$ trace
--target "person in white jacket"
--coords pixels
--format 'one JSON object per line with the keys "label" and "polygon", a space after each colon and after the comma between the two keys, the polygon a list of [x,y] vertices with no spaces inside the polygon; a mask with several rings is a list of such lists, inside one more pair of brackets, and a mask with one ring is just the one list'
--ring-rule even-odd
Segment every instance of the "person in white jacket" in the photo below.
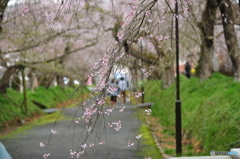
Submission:
{"label": "person in white jacket", "polygon": [[118,88],[119,88],[122,99],[122,103],[126,103],[126,90],[127,90],[129,86],[129,82],[123,77],[121,77],[118,82]]}

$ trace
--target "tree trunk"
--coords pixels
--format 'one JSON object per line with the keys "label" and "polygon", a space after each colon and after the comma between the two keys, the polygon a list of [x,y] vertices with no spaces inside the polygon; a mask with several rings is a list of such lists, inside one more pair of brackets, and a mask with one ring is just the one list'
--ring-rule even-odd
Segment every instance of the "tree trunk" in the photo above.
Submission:
{"label": "tree trunk", "polygon": [[240,50],[239,48],[235,30],[234,25],[234,21],[232,4],[230,0],[216,0],[218,1],[218,5],[222,16],[222,22],[224,30],[224,35],[229,55],[233,65],[234,73],[234,80],[236,81],[240,81],[240,66],[239,68],[240,62]]}
{"label": "tree trunk", "polygon": [[54,74],[45,74],[37,77],[39,77],[39,85],[46,88],[49,88],[52,84],[54,80],[55,76]]}
{"label": "tree trunk", "polygon": [[[63,76],[59,74],[56,76],[57,85],[60,86],[62,87],[60,88],[64,88],[65,84],[64,83]],[[56,64],[61,66],[61,69],[65,68],[64,67],[63,63],[64,59],[65,58],[60,58],[57,62],[56,60]],[[67,45],[65,49],[64,54],[68,54],[69,46]]]}
{"label": "tree trunk", "polygon": [[200,27],[202,43],[201,46],[201,53],[199,63],[199,67],[197,71],[197,74],[201,80],[204,80],[208,78],[212,75],[213,68],[213,64],[212,60],[214,52],[214,27],[216,15],[217,8],[217,4],[216,0],[207,0],[206,7],[203,12],[202,17],[202,22],[198,24],[199,29]]}
{"label": "tree trunk", "polygon": [[173,64],[169,64],[171,65],[168,65],[168,67],[165,67],[165,72],[164,72],[165,74],[165,78],[163,79],[162,88],[167,88],[172,85],[175,81],[174,72]]}
{"label": "tree trunk", "polygon": [[13,74],[10,78],[10,82],[9,80],[10,84],[9,88],[14,89],[12,90],[20,91],[21,82],[19,77],[18,72],[17,72],[13,73]]}
{"label": "tree trunk", "polygon": [[31,70],[28,75],[30,88],[31,88],[32,94],[34,92],[35,88],[39,86],[38,81],[38,79],[36,73],[33,71],[35,70]]}
{"label": "tree trunk", "polygon": [[[9,88],[9,83],[11,75],[14,73],[17,68],[13,66],[8,68],[7,69],[2,78],[0,81],[0,92],[1,94],[6,93],[8,86]],[[8,2],[10,1],[8,0],[0,0],[0,35],[2,32],[2,26],[1,26],[3,19],[5,10],[6,10]],[[1,52],[1,48],[0,50]]]}
{"label": "tree trunk", "polygon": [[161,45],[159,41],[155,38],[153,38],[152,41],[159,59],[160,59],[159,64],[157,68],[158,70],[155,69],[155,72],[159,72],[162,82],[162,87],[163,89],[167,88],[172,85],[175,81],[174,72],[174,67],[173,63],[174,63],[173,59],[173,55],[172,52],[166,50],[162,48],[158,47],[159,46]]}
{"label": "tree trunk", "polygon": [[0,35],[2,31],[2,26],[1,26],[4,15],[4,13],[7,7],[7,5],[9,1],[10,0],[0,0]]}
{"label": "tree trunk", "polygon": [[22,109],[23,113],[27,115],[28,114],[28,110],[27,95],[26,82],[25,77],[25,73],[24,68],[21,68],[22,81],[23,93],[23,108]]}
{"label": "tree trunk", "polygon": [[[174,71],[173,61],[169,59],[167,59],[167,55],[166,57],[162,57],[162,62],[164,63],[160,63],[159,66],[154,69],[154,76],[155,74],[156,78],[160,78],[162,81],[161,87],[164,89],[169,87],[170,86],[175,82]],[[165,61],[169,61],[170,62],[165,62]]]}
{"label": "tree trunk", "polygon": [[0,81],[0,93],[2,94],[6,93],[8,86],[9,88],[9,83],[11,75],[17,71],[21,66],[19,65],[16,65],[8,67],[6,71],[5,71],[3,76],[1,80]]}
{"label": "tree trunk", "polygon": [[57,85],[60,86],[62,87],[60,88],[64,88],[65,84],[64,83],[63,77],[59,75],[56,76]]}
{"label": "tree trunk", "polygon": [[75,86],[74,81],[72,78],[69,78],[69,82],[68,82],[67,86],[72,87],[74,87]]}

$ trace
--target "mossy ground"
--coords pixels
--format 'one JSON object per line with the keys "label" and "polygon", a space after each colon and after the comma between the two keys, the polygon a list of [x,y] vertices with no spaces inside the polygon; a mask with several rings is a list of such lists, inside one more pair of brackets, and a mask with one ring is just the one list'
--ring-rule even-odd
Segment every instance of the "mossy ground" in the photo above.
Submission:
{"label": "mossy ground", "polygon": [[160,152],[159,148],[157,147],[153,137],[151,128],[146,121],[145,114],[146,116],[146,114],[143,109],[139,109],[138,113],[138,117],[141,121],[142,124],[141,125],[139,130],[139,134],[143,135],[142,136],[142,138],[140,138],[142,141],[143,147],[142,147],[140,152],[138,153],[142,156],[145,156],[150,158],[151,156],[151,159],[161,159],[163,158],[161,153]]}

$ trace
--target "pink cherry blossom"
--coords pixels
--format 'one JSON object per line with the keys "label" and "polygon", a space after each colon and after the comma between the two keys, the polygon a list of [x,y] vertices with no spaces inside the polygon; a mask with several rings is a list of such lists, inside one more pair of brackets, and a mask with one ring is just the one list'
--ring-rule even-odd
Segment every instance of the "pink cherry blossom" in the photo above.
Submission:
{"label": "pink cherry blossom", "polygon": [[102,145],[106,143],[102,141],[98,143],[100,144],[98,145]]}
{"label": "pink cherry blossom", "polygon": [[93,147],[94,145],[94,143],[90,143],[89,146],[89,147]]}
{"label": "pink cherry blossom", "polygon": [[41,142],[40,145],[40,147],[44,147],[46,145]]}
{"label": "pink cherry blossom", "polygon": [[53,129],[51,129],[51,133],[53,134],[57,133],[57,131]]}
{"label": "pink cherry blossom", "polygon": [[49,157],[50,155],[50,153],[46,153],[43,155],[43,159],[44,157],[45,159]]}
{"label": "pink cherry blossom", "polygon": [[146,115],[151,115],[152,110],[151,109],[147,109],[144,111],[148,114]]}
{"label": "pink cherry blossom", "polygon": [[125,108],[125,106],[123,106],[119,111],[119,112],[123,112]]}
{"label": "pink cherry blossom", "polygon": [[136,138],[139,139],[142,137],[142,134],[138,135],[137,134]]}
{"label": "pink cherry blossom", "polygon": [[134,145],[134,143],[132,142],[128,142],[128,147],[130,147]]}
{"label": "pink cherry blossom", "polygon": [[85,143],[80,146],[84,149],[88,148],[87,147],[87,144]]}
{"label": "pink cherry blossom", "polygon": [[76,155],[76,151],[70,150],[70,155],[72,158]]}

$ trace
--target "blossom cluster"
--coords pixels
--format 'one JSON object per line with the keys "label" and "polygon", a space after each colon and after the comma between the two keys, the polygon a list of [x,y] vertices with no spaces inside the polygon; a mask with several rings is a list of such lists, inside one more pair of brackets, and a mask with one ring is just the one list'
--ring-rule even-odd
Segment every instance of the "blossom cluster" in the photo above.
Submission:
{"label": "blossom cluster", "polygon": [[109,115],[113,112],[114,108],[110,108],[106,110],[105,114]]}
{"label": "blossom cluster", "polygon": [[130,147],[134,145],[134,143],[132,142],[128,142],[128,147]]}
{"label": "blossom cluster", "polygon": [[119,112],[123,112],[125,108],[125,106],[123,106],[119,111]]}
{"label": "blossom cluster", "polygon": [[53,134],[57,133],[57,131],[53,129],[51,129],[51,133]]}
{"label": "blossom cluster", "polygon": [[50,155],[50,153],[46,153],[43,155],[43,159],[44,157],[45,159],[49,157]]}
{"label": "blossom cluster", "polygon": [[[70,153],[69,153],[72,159],[73,158],[80,158],[82,154],[84,154],[86,149],[89,147],[92,147],[96,144],[92,143],[88,143],[90,144],[83,143],[81,146],[81,150],[77,151],[79,152],[72,150],[70,150]],[[102,145],[106,143],[102,141],[101,141],[100,140],[99,145]]]}
{"label": "blossom cluster", "polygon": [[147,115],[151,115],[152,110],[150,109],[146,109],[145,111]]}
{"label": "blossom cluster", "polygon": [[136,98],[142,97],[141,96],[145,93],[143,92],[137,92],[139,93],[135,92],[134,94]]}
{"label": "blossom cluster", "polygon": [[75,155],[76,158],[80,158],[80,157],[84,152],[84,150],[78,152],[71,150],[70,149],[70,154],[71,158],[74,158]]}
{"label": "blossom cluster", "polygon": [[79,123],[80,119],[81,118],[77,118],[77,120],[75,120],[75,123]]}
{"label": "blossom cluster", "polygon": [[139,139],[142,137],[142,134],[138,135],[137,134],[136,138]]}
{"label": "blossom cluster", "polygon": [[131,2],[133,3],[131,3],[127,6],[131,9],[130,10],[127,14],[125,18],[123,24],[122,22],[122,27],[126,26],[130,23],[132,18],[134,17],[137,12],[137,9],[140,7],[135,3],[138,1],[134,0]]}
{"label": "blossom cluster", "polygon": [[46,145],[41,142],[40,145],[40,147],[44,147]]}
{"label": "blossom cluster", "polygon": [[108,87],[107,90],[109,93],[113,93],[118,90],[118,88],[110,87]]}
{"label": "blossom cluster", "polygon": [[84,120],[85,122],[89,122],[89,120],[93,117],[91,116],[97,112],[97,108],[93,107],[95,106],[93,105],[88,108],[84,108],[85,110],[83,116],[81,117],[85,119]]}
{"label": "blossom cluster", "polygon": [[100,91],[104,89],[108,83],[105,81],[107,81],[106,78],[109,71],[109,62],[110,56],[109,54],[105,54],[103,57],[103,58],[96,62],[91,65],[90,65],[95,71],[88,76],[90,77],[99,76],[100,78],[100,79],[96,85],[95,91]]}
{"label": "blossom cluster", "polygon": [[115,124],[115,128],[113,128],[117,131],[119,131],[121,128],[121,121],[119,120],[120,121],[109,123],[108,122],[108,127],[113,127]]}
{"label": "blossom cluster", "polygon": [[149,77],[150,75],[150,73],[144,68],[140,68],[144,76]]}

